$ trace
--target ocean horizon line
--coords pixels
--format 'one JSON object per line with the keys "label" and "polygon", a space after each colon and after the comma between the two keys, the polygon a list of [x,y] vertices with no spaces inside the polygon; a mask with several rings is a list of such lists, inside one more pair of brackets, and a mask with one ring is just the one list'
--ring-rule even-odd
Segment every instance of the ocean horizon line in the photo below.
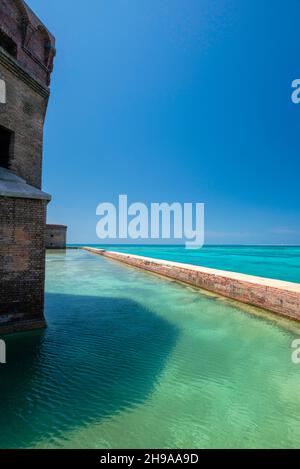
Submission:
{"label": "ocean horizon line", "polygon": [[[70,246],[123,246],[134,247],[138,246],[145,247],[184,247],[185,249],[185,244],[162,244],[132,243],[90,243],[67,243],[67,247]],[[255,247],[300,247],[300,244],[288,244],[284,243],[280,244],[268,244],[270,243],[262,244],[233,244],[221,243],[219,244],[204,244],[201,249],[204,247],[217,247],[221,246],[234,247],[250,247],[248,246]]]}

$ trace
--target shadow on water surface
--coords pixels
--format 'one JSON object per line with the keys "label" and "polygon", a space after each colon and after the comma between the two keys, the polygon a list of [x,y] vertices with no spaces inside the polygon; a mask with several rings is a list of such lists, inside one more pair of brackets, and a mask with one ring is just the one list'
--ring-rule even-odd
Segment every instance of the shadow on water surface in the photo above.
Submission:
{"label": "shadow on water surface", "polygon": [[0,448],[25,447],[34,446],[40,442],[46,445],[60,440],[69,432],[143,403],[151,396],[178,337],[178,331],[176,327],[134,301],[122,298],[83,296],[60,294],[46,294],[47,321],[49,326],[47,330],[7,336],[7,364],[0,367],[1,384],[0,389],[0,423],[1,427]]}

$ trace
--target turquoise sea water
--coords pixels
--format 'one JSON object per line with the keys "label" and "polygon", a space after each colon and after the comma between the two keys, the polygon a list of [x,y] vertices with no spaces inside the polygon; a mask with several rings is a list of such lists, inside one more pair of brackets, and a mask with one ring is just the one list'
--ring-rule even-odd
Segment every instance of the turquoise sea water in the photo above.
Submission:
{"label": "turquoise sea water", "polygon": [[283,280],[300,283],[300,246],[205,246],[201,249],[197,250],[192,250],[186,249],[182,246],[177,246],[115,245],[89,245],[96,247],[101,247],[108,250],[124,252],[179,262],[219,269],[259,276]]}
{"label": "turquoise sea water", "polygon": [[300,447],[300,367],[291,362],[291,341],[300,335],[299,327],[283,320],[252,315],[246,307],[209,295],[205,295],[194,289],[89,253],[76,251],[52,252],[47,255],[46,310],[47,330],[7,336],[7,365],[1,365],[0,408],[0,447],[69,448],[153,448],[172,447],[193,448]]}

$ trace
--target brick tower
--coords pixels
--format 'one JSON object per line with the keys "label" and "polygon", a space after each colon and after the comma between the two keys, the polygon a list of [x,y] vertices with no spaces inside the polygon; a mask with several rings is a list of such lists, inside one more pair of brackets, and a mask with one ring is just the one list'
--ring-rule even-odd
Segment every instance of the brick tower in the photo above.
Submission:
{"label": "brick tower", "polygon": [[43,128],[49,96],[49,87],[55,49],[54,38],[23,0],[1,0],[0,5],[0,333],[31,329],[45,326],[44,313],[45,244],[46,208],[51,196],[41,191]]}

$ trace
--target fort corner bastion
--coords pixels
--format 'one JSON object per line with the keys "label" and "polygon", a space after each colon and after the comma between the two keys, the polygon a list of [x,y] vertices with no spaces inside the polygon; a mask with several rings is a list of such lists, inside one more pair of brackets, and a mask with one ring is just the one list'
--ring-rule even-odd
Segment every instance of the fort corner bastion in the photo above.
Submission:
{"label": "fort corner bastion", "polygon": [[0,77],[1,89],[0,112],[0,333],[44,327],[45,234],[47,205],[51,197],[41,190],[43,135],[43,129],[49,96],[49,88],[55,50],[55,39],[23,0],[0,0]]}
{"label": "fort corner bastion", "polygon": [[46,227],[45,243],[46,249],[66,249],[67,227],[66,225],[52,224],[47,224]]}

